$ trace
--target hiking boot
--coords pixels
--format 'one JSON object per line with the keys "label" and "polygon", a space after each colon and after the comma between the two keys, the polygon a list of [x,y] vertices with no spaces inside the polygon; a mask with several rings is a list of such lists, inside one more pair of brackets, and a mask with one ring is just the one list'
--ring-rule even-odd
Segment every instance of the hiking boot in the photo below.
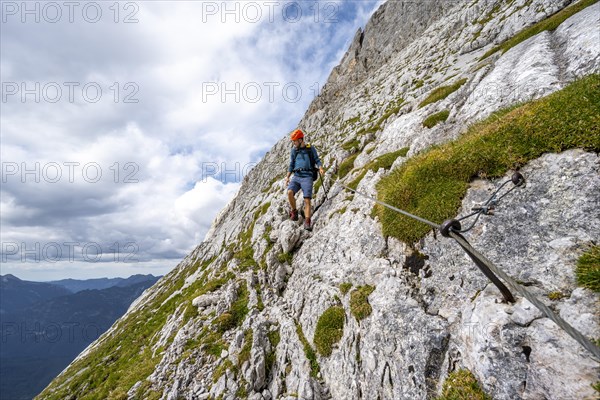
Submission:
{"label": "hiking boot", "polygon": [[306,218],[304,222],[304,229],[308,231],[312,231],[312,227],[311,220],[310,218]]}
{"label": "hiking boot", "polygon": [[290,219],[293,221],[298,221],[298,211],[295,209],[290,211]]}

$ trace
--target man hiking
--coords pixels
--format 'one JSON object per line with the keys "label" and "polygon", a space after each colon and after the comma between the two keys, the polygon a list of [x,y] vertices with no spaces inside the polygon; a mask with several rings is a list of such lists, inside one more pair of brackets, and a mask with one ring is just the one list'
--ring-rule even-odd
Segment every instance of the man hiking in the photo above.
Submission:
{"label": "man hiking", "polygon": [[[304,229],[308,230],[312,230],[311,221],[311,203],[313,187],[313,182],[316,178],[313,179],[313,172],[316,165],[319,169],[319,174],[324,174],[322,164],[317,153],[316,149],[309,144],[304,142],[304,133],[299,128],[291,133],[291,140],[293,144],[291,151],[289,167],[285,182],[287,187],[288,199],[291,207],[290,218],[294,221],[298,221],[298,212],[296,208],[295,194],[302,188],[304,200],[304,214],[305,218],[304,225]],[[290,177],[293,172],[294,175],[290,182]]]}

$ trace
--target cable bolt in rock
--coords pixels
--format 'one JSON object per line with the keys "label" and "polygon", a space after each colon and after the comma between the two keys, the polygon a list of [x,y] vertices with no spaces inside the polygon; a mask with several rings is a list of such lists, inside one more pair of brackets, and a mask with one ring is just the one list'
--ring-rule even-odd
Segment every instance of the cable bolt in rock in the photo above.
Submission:
{"label": "cable bolt in rock", "polygon": [[[512,176],[511,179],[503,183],[490,197],[487,201],[482,204],[472,208],[472,213],[457,219],[459,221],[463,221],[471,217],[476,216],[476,218],[468,228],[464,229],[458,228],[459,233],[464,233],[470,231],[478,221],[481,215],[494,215],[495,208],[500,200],[515,189],[524,185],[525,181],[523,175],[516,171]],[[515,185],[503,194],[498,197],[498,193],[511,182]],[[444,232],[441,233],[445,236]]]}

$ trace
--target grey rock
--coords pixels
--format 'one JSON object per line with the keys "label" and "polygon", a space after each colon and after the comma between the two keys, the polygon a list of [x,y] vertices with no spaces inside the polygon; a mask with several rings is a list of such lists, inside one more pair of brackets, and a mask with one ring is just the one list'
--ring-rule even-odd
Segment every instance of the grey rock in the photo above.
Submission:
{"label": "grey rock", "polygon": [[521,297],[514,306],[510,318],[512,321],[521,326],[527,326],[534,320],[542,317],[543,313],[529,302],[529,301]]}
{"label": "grey rock", "polygon": [[289,220],[282,223],[279,228],[279,241],[281,245],[283,252],[288,253],[292,251],[296,245],[301,234],[301,229],[298,224],[299,223]]}
{"label": "grey rock", "polygon": [[192,301],[192,305],[196,307],[206,307],[212,305],[217,304],[219,300],[219,296],[211,294],[207,294],[196,297]]}
{"label": "grey rock", "polygon": [[571,325],[589,338],[600,338],[600,315],[594,311],[597,306],[597,298],[590,293],[589,289],[581,288],[577,288],[572,292],[570,297],[562,302],[558,307],[560,316]]}
{"label": "grey rock", "polygon": [[262,397],[266,400],[271,400],[273,398],[270,391],[267,389],[265,389],[262,393]]}

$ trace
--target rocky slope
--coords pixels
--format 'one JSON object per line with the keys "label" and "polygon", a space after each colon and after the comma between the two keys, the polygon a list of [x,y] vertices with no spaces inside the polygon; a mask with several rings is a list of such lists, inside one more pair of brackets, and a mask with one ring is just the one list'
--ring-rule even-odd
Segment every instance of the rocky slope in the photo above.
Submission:
{"label": "rocky slope", "polygon": [[[509,305],[455,243],[432,232],[413,244],[383,235],[381,218],[372,213],[373,202],[341,187],[352,182],[366,195],[376,196],[378,182],[423,150],[462,136],[468,126],[506,107],[550,95],[577,79],[600,71],[599,3],[544,0],[481,0],[469,2],[386,2],[363,29],[358,31],[346,55],[299,124],[317,145],[328,171],[315,199],[321,206],[315,215],[312,234],[288,220],[283,178],[289,154],[289,138],[283,137],[245,179],[239,193],[218,216],[205,240],[173,271],[142,296],[106,335],[93,344],[39,396],[43,398],[189,398],[417,399],[436,397],[450,372],[468,368],[486,393],[496,399],[557,399],[594,398],[600,370],[599,362],[523,298]],[[578,148],[555,154],[546,154],[522,166],[528,184],[501,200],[495,217],[484,217],[467,236],[471,243],[542,299],[571,324],[592,339],[600,337],[598,295],[576,286],[574,275],[575,260],[600,237],[600,179],[598,155]],[[511,175],[498,179],[474,179],[456,215],[465,215]],[[558,20],[558,27],[512,42],[523,29]],[[373,161],[394,153],[393,164],[370,171]],[[598,118],[587,139],[600,150]],[[423,122],[433,115],[442,115],[441,122],[426,128]],[[493,53],[489,50],[506,43],[514,43]],[[430,98],[441,87],[447,94]],[[562,12],[578,10],[562,19]],[[561,299],[549,300],[554,291]]]}

